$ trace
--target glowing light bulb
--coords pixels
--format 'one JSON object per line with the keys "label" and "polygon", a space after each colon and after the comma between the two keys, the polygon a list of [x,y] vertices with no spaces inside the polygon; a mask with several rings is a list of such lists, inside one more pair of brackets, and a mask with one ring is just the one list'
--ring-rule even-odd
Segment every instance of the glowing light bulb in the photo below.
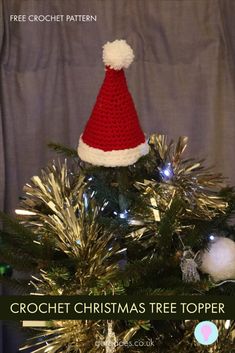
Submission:
{"label": "glowing light bulb", "polygon": [[127,222],[131,225],[143,225],[144,223],[142,221],[133,219],[131,219]]}
{"label": "glowing light bulb", "polygon": [[168,177],[171,175],[171,174],[169,170],[170,169],[164,169],[163,172],[164,175]]}
{"label": "glowing light bulb", "polygon": [[120,213],[119,216],[121,219],[126,219],[128,214],[128,211],[126,210],[123,211],[125,212]]}
{"label": "glowing light bulb", "polygon": [[160,173],[162,177],[162,179],[166,181],[171,179],[174,175],[173,167],[172,167],[171,163],[167,163],[166,165],[161,168]]}

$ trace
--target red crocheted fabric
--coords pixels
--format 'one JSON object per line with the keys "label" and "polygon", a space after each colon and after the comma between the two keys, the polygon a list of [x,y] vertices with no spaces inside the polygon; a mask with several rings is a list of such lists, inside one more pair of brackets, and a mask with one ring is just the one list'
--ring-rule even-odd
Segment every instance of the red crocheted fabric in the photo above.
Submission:
{"label": "red crocheted fabric", "polygon": [[117,71],[106,67],[106,73],[104,81],[97,98],[94,108],[85,128],[82,139],[87,145],[105,151],[120,150],[133,148],[145,142],[145,137],[140,126],[136,110],[131,96],[128,90],[125,75],[123,70]]}

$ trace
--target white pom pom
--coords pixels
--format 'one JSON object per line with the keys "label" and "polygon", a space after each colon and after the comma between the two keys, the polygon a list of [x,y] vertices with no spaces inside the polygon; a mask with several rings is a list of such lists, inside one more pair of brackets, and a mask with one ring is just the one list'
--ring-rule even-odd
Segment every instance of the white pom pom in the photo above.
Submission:
{"label": "white pom pom", "polygon": [[222,237],[218,237],[212,242],[211,246],[207,252],[207,250],[202,253],[202,264],[200,267],[201,271],[208,274],[212,277],[214,281],[221,281],[231,279],[235,279],[235,242],[228,238]]}
{"label": "white pom pom", "polygon": [[116,70],[120,70],[123,68],[128,68],[129,66],[132,62],[134,58],[134,54],[132,48],[127,44],[125,40],[116,40],[112,42],[107,42],[103,47],[103,61],[105,65],[110,67],[111,68]]}

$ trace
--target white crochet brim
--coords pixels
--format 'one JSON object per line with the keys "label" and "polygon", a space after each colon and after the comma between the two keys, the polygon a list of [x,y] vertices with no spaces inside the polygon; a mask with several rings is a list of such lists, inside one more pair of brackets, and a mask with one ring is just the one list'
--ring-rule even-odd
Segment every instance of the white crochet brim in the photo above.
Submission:
{"label": "white crochet brim", "polygon": [[98,166],[113,167],[126,166],[134,164],[139,158],[149,153],[149,146],[147,141],[133,148],[120,150],[104,151],[100,149],[95,148],[88,145],[83,141],[81,136],[79,140],[79,144],[77,149],[79,157],[84,161],[92,164]]}

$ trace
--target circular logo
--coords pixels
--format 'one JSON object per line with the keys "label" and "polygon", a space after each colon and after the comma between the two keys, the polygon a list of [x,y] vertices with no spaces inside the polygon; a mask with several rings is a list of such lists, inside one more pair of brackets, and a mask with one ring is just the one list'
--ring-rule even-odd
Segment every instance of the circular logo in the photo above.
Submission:
{"label": "circular logo", "polygon": [[197,324],[195,328],[194,335],[196,339],[200,344],[205,345],[210,345],[214,343],[217,340],[218,336],[218,331],[217,326],[213,323],[209,321],[203,321],[198,324]]}

